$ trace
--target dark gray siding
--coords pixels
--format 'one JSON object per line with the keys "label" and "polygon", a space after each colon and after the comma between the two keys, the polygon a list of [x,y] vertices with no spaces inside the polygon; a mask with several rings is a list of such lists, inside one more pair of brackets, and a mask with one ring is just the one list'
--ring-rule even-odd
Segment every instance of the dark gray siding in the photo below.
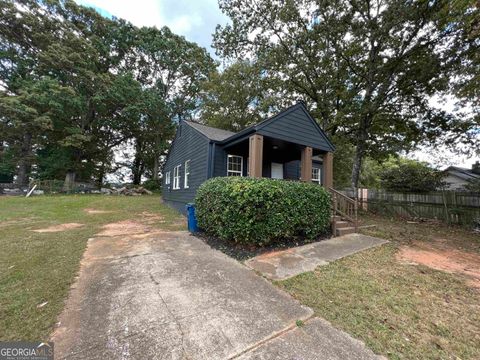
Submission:
{"label": "dark gray siding", "polygon": [[299,160],[295,160],[290,162],[285,163],[284,168],[284,178],[287,179],[294,180],[298,180],[300,177],[300,162]]}
{"label": "dark gray siding", "polygon": [[214,160],[213,169],[213,177],[221,177],[226,176],[227,172],[226,167],[227,158],[227,154],[226,152],[222,147],[218,145],[214,145],[213,156]]}
{"label": "dark gray siding", "polygon": [[301,107],[297,107],[284,115],[260,127],[256,132],[262,135],[287,141],[321,150],[331,151],[331,147],[322,131],[313,123],[311,118],[308,115]]}
{"label": "dark gray siding", "polygon": [[[164,176],[162,194],[165,201],[183,212],[185,204],[194,201],[195,195],[198,188],[207,178],[208,170],[209,140],[204,136],[187,124],[182,123],[177,131],[175,138],[170,149],[168,157],[164,169],[164,174],[170,171],[170,185],[165,185],[165,178]],[[180,189],[173,191],[173,170],[176,165],[181,165],[180,170]],[[189,189],[184,189],[185,161],[190,159]]]}

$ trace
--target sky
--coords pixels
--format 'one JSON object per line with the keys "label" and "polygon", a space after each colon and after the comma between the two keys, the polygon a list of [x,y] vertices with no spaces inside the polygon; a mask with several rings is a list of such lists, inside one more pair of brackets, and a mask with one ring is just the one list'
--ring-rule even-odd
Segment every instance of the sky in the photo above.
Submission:
{"label": "sky", "polygon": [[[187,40],[195,42],[209,51],[214,57],[214,50],[211,46],[213,34],[217,24],[226,24],[229,20],[219,9],[217,0],[90,0],[76,0],[77,3],[94,8],[105,17],[116,17],[125,19],[137,26],[155,26],[159,28],[167,25],[174,33],[185,36]],[[436,167],[441,168],[452,165],[468,168],[475,162],[474,158],[459,155],[444,147],[438,150],[423,148],[406,156],[428,162]]]}
{"label": "sky", "polygon": [[214,55],[214,50],[211,46],[213,34],[217,24],[224,24],[228,22],[228,18],[221,12],[218,6],[217,0],[137,0],[133,1],[129,0],[75,0],[79,4],[95,8],[98,12],[104,16],[109,17],[113,16],[127,20],[137,26],[155,26],[159,28],[167,25],[174,33],[185,36],[187,40],[195,42],[204,47]]}

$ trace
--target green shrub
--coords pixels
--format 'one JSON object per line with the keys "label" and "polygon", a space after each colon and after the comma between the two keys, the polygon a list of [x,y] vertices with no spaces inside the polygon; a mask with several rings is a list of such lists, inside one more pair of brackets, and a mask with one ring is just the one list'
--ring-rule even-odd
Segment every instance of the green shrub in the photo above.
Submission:
{"label": "green shrub", "polygon": [[319,185],[290,181],[233,177],[218,177],[209,180],[202,184],[197,193],[196,202],[196,212],[199,226],[208,234],[226,240],[249,244],[264,245],[282,239],[300,236],[312,239],[327,231],[330,221],[330,197],[327,191]]}
{"label": "green shrub", "polygon": [[162,189],[161,188],[162,181],[160,180],[149,179],[145,181],[142,186],[146,189],[150,191],[154,191]]}
{"label": "green shrub", "polygon": [[417,193],[433,191],[446,185],[443,179],[445,175],[443,172],[431,168],[427,163],[409,159],[399,158],[394,161],[393,164],[380,171],[381,186],[387,190],[401,192],[410,192]]}

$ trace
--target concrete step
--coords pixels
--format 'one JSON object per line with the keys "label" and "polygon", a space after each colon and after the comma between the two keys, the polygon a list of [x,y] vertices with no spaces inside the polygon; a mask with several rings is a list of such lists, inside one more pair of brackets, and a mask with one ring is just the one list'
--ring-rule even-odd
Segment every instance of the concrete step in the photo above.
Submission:
{"label": "concrete step", "polygon": [[331,218],[332,221],[342,221],[342,217],[337,215],[333,216]]}
{"label": "concrete step", "polygon": [[336,236],[340,236],[350,234],[355,233],[355,227],[346,227],[342,228],[337,228],[336,231]]}
{"label": "concrete step", "polygon": [[342,228],[351,227],[352,225],[352,223],[348,221],[337,221],[335,222],[335,226],[338,230],[338,228]]}

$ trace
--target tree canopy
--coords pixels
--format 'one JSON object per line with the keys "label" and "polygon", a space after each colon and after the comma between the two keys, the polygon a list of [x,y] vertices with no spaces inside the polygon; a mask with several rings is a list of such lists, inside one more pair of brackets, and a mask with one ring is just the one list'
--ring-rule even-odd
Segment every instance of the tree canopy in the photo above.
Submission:
{"label": "tree canopy", "polygon": [[441,171],[439,171],[432,168],[425,163],[399,157],[401,158],[391,158],[388,162],[384,164],[379,174],[382,188],[392,191],[405,192],[413,192],[415,193],[433,191],[440,189],[447,184],[443,181],[445,174]]}
{"label": "tree canopy", "polygon": [[[132,170],[132,182],[138,183],[146,176],[156,181],[177,121],[199,117],[208,125],[238,131],[301,99],[337,145],[336,170],[341,170],[336,182],[343,185],[348,181],[355,188],[360,184],[379,182],[368,170],[392,154],[412,150],[423,144],[441,144],[476,153],[480,153],[480,55],[480,11],[474,0],[455,1],[337,0],[219,0],[219,6],[232,22],[216,28],[213,44],[224,66],[220,68],[204,49],[171,32],[168,28],[136,27],[121,19],[103,17],[93,9],[80,6],[71,0],[0,0],[0,178],[26,184],[31,177],[65,179],[67,185],[75,180],[103,182],[106,174],[125,164]],[[448,112],[434,103],[453,98],[459,111]],[[114,161],[120,145],[129,147],[125,161]]]}
{"label": "tree canopy", "polygon": [[221,128],[235,132],[239,131],[264,119],[272,108],[279,105],[277,99],[272,98],[269,89],[269,83],[270,79],[262,74],[262,68],[248,61],[239,61],[230,65],[222,71],[216,71],[211,74],[208,80],[203,83],[201,90],[201,117],[206,125]]}
{"label": "tree canopy", "polygon": [[351,185],[357,187],[363,160],[368,156],[379,159],[393,153],[411,150],[421,143],[467,144],[470,149],[479,149],[479,120],[474,111],[459,117],[440,109],[432,104],[432,97],[452,95],[468,106],[478,106],[477,88],[479,69],[478,52],[479,11],[474,1],[451,2],[446,0],[405,2],[393,0],[382,1],[330,0],[267,0],[259,2],[244,0],[220,0],[220,8],[231,20],[230,24],[217,27],[213,40],[218,54],[227,62],[248,59],[262,69],[262,74],[270,80],[270,90],[283,102],[303,98],[314,115],[329,134],[353,146],[355,150],[351,173]]}
{"label": "tree canopy", "polygon": [[157,179],[161,159],[172,136],[176,121],[193,116],[199,104],[199,86],[215,68],[215,63],[204,49],[171,32],[168,28],[138,28],[120,19],[107,19],[92,9],[80,6],[71,1],[0,0],[0,163],[2,172],[15,170],[17,183],[27,184],[29,176],[52,178],[65,177],[67,186],[73,180],[97,181],[102,182],[106,174],[115,168],[114,149],[121,144],[130,143],[134,151],[128,164],[132,169],[134,182],[138,183],[144,174]]}

